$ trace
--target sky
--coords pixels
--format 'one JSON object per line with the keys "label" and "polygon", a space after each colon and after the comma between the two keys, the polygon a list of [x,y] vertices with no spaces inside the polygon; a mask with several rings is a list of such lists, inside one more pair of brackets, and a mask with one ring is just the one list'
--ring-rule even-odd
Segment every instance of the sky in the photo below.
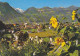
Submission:
{"label": "sky", "polygon": [[31,7],[41,8],[44,7],[52,7],[50,8],[57,7],[68,7],[73,5],[79,7],[80,7],[80,0],[0,0],[2,2],[8,2],[10,5],[11,6],[15,8],[20,8],[24,10],[25,10]]}

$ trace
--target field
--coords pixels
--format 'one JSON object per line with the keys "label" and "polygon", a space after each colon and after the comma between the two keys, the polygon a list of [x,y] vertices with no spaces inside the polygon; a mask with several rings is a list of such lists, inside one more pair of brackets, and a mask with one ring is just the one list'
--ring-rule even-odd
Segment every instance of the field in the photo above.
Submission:
{"label": "field", "polygon": [[50,37],[55,36],[57,32],[56,32],[52,30],[46,29],[45,31],[37,33],[29,33],[29,36],[34,37],[36,36],[41,37]]}

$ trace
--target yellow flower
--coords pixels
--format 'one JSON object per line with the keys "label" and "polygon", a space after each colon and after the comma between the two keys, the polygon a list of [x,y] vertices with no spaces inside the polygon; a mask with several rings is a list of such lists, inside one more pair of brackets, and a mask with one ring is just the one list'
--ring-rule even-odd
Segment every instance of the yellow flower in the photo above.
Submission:
{"label": "yellow flower", "polygon": [[57,19],[52,16],[50,20],[50,24],[52,24],[52,27],[56,28],[58,25]]}
{"label": "yellow flower", "polygon": [[60,38],[61,37],[57,37],[56,39],[55,37],[55,42],[58,46],[60,44],[60,40],[59,42]]}
{"label": "yellow flower", "polygon": [[58,37],[56,38],[55,39],[55,44],[60,45],[61,44],[62,48],[65,44],[66,46],[66,44],[63,39],[63,38]]}
{"label": "yellow flower", "polygon": [[75,20],[75,17],[76,11],[73,10],[72,15],[72,20]]}
{"label": "yellow flower", "polygon": [[72,20],[75,20],[75,15],[72,15]]}
{"label": "yellow flower", "polygon": [[52,16],[50,20],[53,20],[54,16]]}
{"label": "yellow flower", "polygon": [[59,40],[60,42],[64,42],[63,38],[60,38]]}
{"label": "yellow flower", "polygon": [[72,14],[75,15],[76,13],[77,12],[73,10]]}
{"label": "yellow flower", "polygon": [[72,20],[75,20],[75,18],[72,18]]}
{"label": "yellow flower", "polygon": [[67,44],[64,42],[62,42],[61,45],[62,47]]}

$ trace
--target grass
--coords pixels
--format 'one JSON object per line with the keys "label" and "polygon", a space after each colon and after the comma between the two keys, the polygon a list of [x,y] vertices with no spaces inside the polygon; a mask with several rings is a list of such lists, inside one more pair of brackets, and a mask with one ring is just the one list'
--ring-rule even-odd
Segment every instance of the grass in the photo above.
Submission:
{"label": "grass", "polygon": [[42,32],[36,33],[29,33],[29,36],[34,37],[36,36],[41,37],[46,37],[55,36],[57,32],[56,32],[52,30],[47,29],[47,30]]}
{"label": "grass", "polygon": [[43,38],[44,42],[49,42],[51,40],[48,38]]}
{"label": "grass", "polygon": [[12,37],[11,34],[5,34],[4,37],[12,38],[10,37]]}
{"label": "grass", "polygon": [[27,30],[26,30],[22,30],[20,31],[27,32]]}

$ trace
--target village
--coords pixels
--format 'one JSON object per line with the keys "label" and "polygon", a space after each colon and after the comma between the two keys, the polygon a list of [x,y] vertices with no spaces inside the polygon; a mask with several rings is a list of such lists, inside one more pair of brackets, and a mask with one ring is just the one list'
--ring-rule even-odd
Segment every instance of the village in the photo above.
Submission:
{"label": "village", "polygon": [[[54,35],[51,29],[52,28],[51,25],[49,25],[49,23],[46,23],[46,24],[38,24],[37,22],[36,24],[31,24],[32,23],[28,24],[28,23],[23,23],[23,24],[4,24],[0,21],[1,24],[3,24],[4,27],[3,27],[3,29],[0,30],[0,40],[2,40],[2,42],[5,42],[9,44],[10,41],[12,43],[12,46],[14,46],[14,47],[18,47],[19,45],[20,47],[24,45],[24,42],[26,42],[27,40],[30,40],[30,41],[36,41],[36,43],[42,43],[43,42],[43,38],[50,37],[48,38],[49,42],[52,42],[52,37]],[[47,31],[51,31],[51,33]],[[44,33],[47,33],[47,34],[44,34]],[[15,46],[16,44],[17,46]],[[1,27],[0,28],[1,28]],[[48,32],[48,33],[47,33]],[[50,35],[49,35],[50,34]]]}

